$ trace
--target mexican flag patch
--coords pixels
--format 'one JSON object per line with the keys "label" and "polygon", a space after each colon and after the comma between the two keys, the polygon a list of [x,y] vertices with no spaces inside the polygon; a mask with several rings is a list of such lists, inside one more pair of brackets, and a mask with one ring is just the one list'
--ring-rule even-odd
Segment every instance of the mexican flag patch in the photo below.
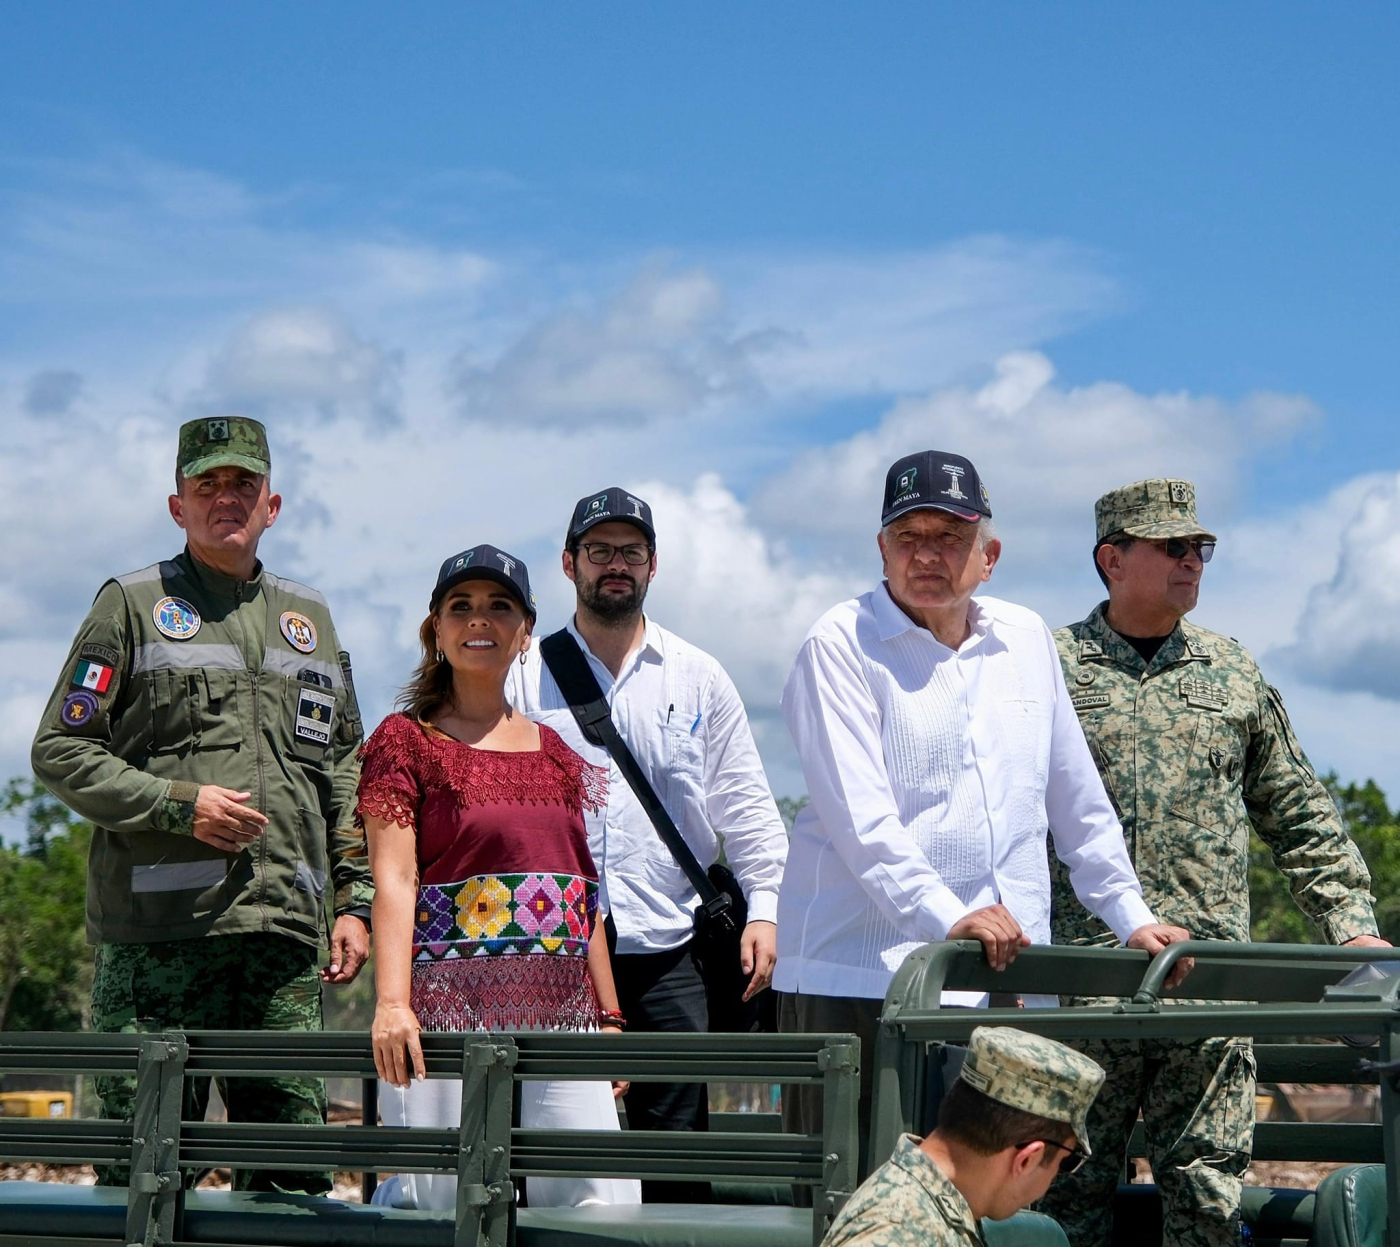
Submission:
{"label": "mexican flag patch", "polygon": [[71,684],[99,693],[105,693],[109,687],[113,672],[112,668],[90,660],[81,660],[77,665]]}

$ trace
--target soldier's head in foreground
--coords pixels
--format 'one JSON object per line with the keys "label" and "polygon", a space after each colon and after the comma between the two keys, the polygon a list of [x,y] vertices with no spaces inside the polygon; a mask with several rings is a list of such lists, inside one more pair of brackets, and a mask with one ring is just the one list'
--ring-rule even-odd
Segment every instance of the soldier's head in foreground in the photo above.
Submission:
{"label": "soldier's head in foreground", "polygon": [[980,1027],[973,1031],[963,1068],[941,1103],[935,1138],[951,1149],[964,1154],[957,1169],[978,1174],[984,1198],[976,1201],[964,1191],[976,1215],[1002,1219],[1041,1198],[1059,1172],[1073,1172],[1091,1155],[1086,1118],[1106,1075],[1096,1062],[1056,1041],[1006,1027]]}
{"label": "soldier's head in foreground", "polygon": [[255,565],[257,547],[263,532],[275,522],[283,499],[270,491],[270,455],[265,428],[256,420],[235,416],[190,420],[179,431],[176,470],[176,492],[168,498],[170,515],[184,532],[192,554],[203,563],[229,575],[247,579]]}
{"label": "soldier's head in foreground", "polygon": [[1058,1174],[1075,1171],[1091,1153],[1085,1120],[1106,1075],[1098,1063],[1058,1042],[1006,1027],[978,1027],[972,1033],[965,1063],[941,1103],[937,1128],[921,1141],[905,1135],[890,1158],[854,1194],[831,1227],[822,1247],[970,1247],[983,1242],[978,1225],[983,1218],[1002,1220],[1042,1198]]}
{"label": "soldier's head in foreground", "polygon": [[1167,629],[1196,606],[1204,566],[1213,556],[1216,540],[1197,520],[1194,487],[1190,481],[1152,478],[1106,492],[1095,504],[1096,534],[1094,556],[1096,571],[1108,590],[1110,602],[1119,614],[1131,618],[1162,619]]}

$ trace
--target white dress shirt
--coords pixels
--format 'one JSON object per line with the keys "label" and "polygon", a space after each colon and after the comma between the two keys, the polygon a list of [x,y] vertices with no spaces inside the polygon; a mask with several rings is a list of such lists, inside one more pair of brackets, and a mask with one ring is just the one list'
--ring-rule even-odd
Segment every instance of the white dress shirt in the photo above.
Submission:
{"label": "white dress shirt", "polygon": [[1155,921],[1142,896],[1121,832],[1071,705],[1051,632],[1035,612],[992,598],[973,599],[970,636],[954,651],[903,613],[883,586],[834,608],[815,624],[799,652],[783,693],[782,708],[801,760],[811,800],[795,823],[779,903],[777,989],[812,994],[881,998],[906,954],[922,943],[939,940],[969,911],[999,902],[1013,913],[1032,942],[1049,943],[1050,889],[1046,839],[1048,828],[1081,901],[1124,941],[1138,926]]}
{"label": "white dress shirt", "polygon": [[[726,859],[745,893],[749,920],[775,921],[788,837],[770,790],[737,689],[716,659],[646,618],[644,640],[616,678],[591,651],[571,620],[567,627],[583,651],[611,709],[613,721],[701,865],[706,869],[717,860],[722,835]],[[535,644],[509,677],[505,693],[512,704],[553,727],[573,749],[610,770],[608,806],[601,833],[591,832],[590,847],[600,874],[601,903],[616,923],[619,953],[657,952],[680,946],[693,936],[698,897],[621,774],[603,750],[586,743]]]}

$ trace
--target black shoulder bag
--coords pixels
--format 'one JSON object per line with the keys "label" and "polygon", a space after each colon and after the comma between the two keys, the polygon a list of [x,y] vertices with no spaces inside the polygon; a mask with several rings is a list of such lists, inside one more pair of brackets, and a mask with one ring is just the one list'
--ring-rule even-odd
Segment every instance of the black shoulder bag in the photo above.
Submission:
{"label": "black shoulder bag", "polygon": [[609,707],[583,652],[566,628],[541,641],[540,654],[568,704],[586,740],[608,751],[659,835],[701,899],[695,917],[694,950],[706,988],[710,1030],[716,1032],[776,1031],[774,994],[766,989],[747,1002],[742,999],[749,978],[741,971],[740,938],[747,921],[747,905],[738,881],[728,867],[718,862],[704,871],[611,719]]}

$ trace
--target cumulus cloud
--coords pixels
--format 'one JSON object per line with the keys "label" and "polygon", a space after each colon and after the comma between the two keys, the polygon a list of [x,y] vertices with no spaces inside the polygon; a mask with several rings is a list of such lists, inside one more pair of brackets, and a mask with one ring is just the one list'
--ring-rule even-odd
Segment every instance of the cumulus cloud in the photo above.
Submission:
{"label": "cumulus cloud", "polygon": [[482,365],[464,354],[457,362],[454,384],[463,414],[473,419],[521,421],[541,428],[579,423],[631,425],[692,414],[757,388],[750,355],[767,340],[761,335],[737,337],[729,331],[720,284],[702,268],[677,273],[655,263],[644,267],[621,291],[598,306],[572,309],[550,315],[532,327],[493,362]]}
{"label": "cumulus cloud", "polygon": [[1341,692],[1366,693],[1400,701],[1400,473],[1373,480],[1365,489],[1336,541],[1336,566],[1331,578],[1312,587],[1298,617],[1293,643],[1280,648],[1278,655],[1300,679]]}
{"label": "cumulus cloud", "polygon": [[23,405],[28,414],[39,417],[62,416],[69,412],[83,392],[83,379],[80,373],[72,370],[43,370],[31,376],[26,384]]}
{"label": "cumulus cloud", "polygon": [[198,401],[203,406],[263,409],[281,403],[306,404],[328,418],[339,412],[388,424],[396,419],[400,358],[357,335],[341,318],[329,310],[314,308],[285,308],[262,313],[241,325],[215,354],[209,366],[207,388]]}

